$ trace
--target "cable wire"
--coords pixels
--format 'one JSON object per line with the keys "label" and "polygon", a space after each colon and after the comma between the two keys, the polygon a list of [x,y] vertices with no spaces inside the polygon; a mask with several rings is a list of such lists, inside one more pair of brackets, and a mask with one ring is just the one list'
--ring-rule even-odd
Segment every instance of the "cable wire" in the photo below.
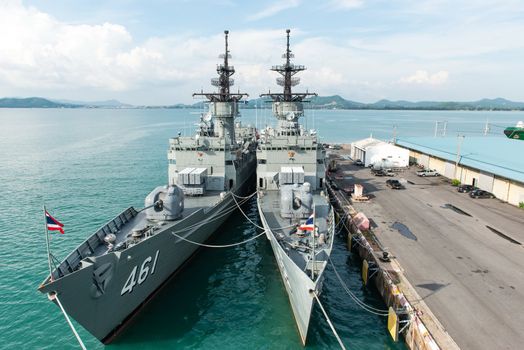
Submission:
{"label": "cable wire", "polygon": [[341,348],[341,349],[346,350],[346,349],[342,341],[332,323],[323,306],[318,297],[318,293],[315,291],[314,290],[313,294],[319,305],[329,325],[339,344]]}
{"label": "cable wire", "polygon": [[[238,204],[234,196],[233,197],[233,198],[238,208],[245,218],[254,226],[260,229],[265,230],[265,228],[255,223],[246,215],[242,209]],[[293,224],[292,225],[284,226],[280,227],[270,228],[271,232],[273,230],[280,230],[288,228],[291,228],[297,225]]]}
{"label": "cable wire", "polygon": [[369,305],[358,299],[358,298],[354,293],[350,291],[346,284],[343,281],[330,258],[328,258],[329,261],[334,270],[335,274],[341,285],[348,295],[364,310],[376,315],[381,316],[387,316],[388,314],[388,310],[379,309]]}
{"label": "cable wire", "polygon": [[83,350],[86,350],[86,348],[80,337],[77,332],[70,320],[57,295],[55,293],[54,297],[61,310],[65,317],[79,344]]}
{"label": "cable wire", "polygon": [[245,240],[244,241],[230,244],[220,245],[212,245],[201,243],[196,242],[183,237],[178,235],[174,233],[172,233],[174,236],[184,241],[200,246],[210,248],[227,248],[236,246],[244,244],[261,236],[265,234],[265,231],[255,236]]}

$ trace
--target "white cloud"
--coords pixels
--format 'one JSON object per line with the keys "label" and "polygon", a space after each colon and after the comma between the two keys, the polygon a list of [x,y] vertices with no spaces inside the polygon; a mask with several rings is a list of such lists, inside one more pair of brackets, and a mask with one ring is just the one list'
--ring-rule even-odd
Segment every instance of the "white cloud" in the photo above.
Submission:
{"label": "white cloud", "polygon": [[[74,25],[62,22],[34,8],[12,3],[0,3],[0,33],[14,33],[0,36],[0,96],[26,96],[36,94],[40,96],[76,99],[88,99],[118,96],[135,104],[191,102],[191,93],[202,88],[211,90],[209,79],[216,76],[215,67],[219,61],[217,57],[223,50],[223,34],[199,37],[170,36],[149,38],[144,43],[136,43],[129,31],[121,25],[106,23],[98,25]],[[285,34],[283,30],[244,30],[230,33],[230,47],[233,57],[232,63],[236,66],[235,87],[248,92],[255,97],[275,83],[269,68],[275,59],[273,54],[284,51]],[[129,101],[129,96],[141,96],[137,100]]]}
{"label": "white cloud", "polygon": [[401,78],[400,81],[401,83],[414,84],[419,84],[440,85],[445,83],[448,81],[449,73],[446,71],[440,71],[436,73],[432,74],[429,73],[425,70],[417,70],[413,75],[406,77]]}
{"label": "white cloud", "polygon": [[260,11],[247,17],[247,21],[254,21],[259,20],[263,18],[270,17],[278,13],[287,9],[296,7],[300,4],[300,0],[280,0],[272,4]]}
{"label": "white cloud", "polygon": [[364,2],[363,0],[332,0],[330,3],[331,7],[333,7],[339,9],[351,9],[358,8],[363,6]]}
{"label": "white cloud", "polygon": [[0,76],[2,80],[20,88],[62,88],[66,89],[70,86],[80,86],[118,91],[127,89],[134,85],[139,85],[146,79],[183,78],[187,74],[170,66],[163,52],[134,45],[132,36],[123,26],[109,23],[97,25],[72,25],[60,22],[52,17],[31,7],[25,7],[18,3],[3,3],[0,8],[0,33],[12,33],[0,37]]}
{"label": "white cloud", "polygon": [[[210,89],[209,79],[216,76],[215,66],[218,61],[217,55],[223,51],[223,34],[208,35],[169,33],[162,37],[151,37],[139,43],[126,26],[113,23],[82,25],[66,23],[34,8],[11,2],[6,4],[0,0],[0,33],[7,33],[0,36],[0,96],[38,96],[86,100],[116,98],[135,104],[164,104],[191,101],[191,92]],[[508,20],[495,23],[488,21],[463,23],[459,22],[434,30],[428,26],[416,31],[388,31],[386,25],[377,32],[372,30],[353,31],[347,36],[336,35],[328,30],[321,36],[304,35],[307,26],[292,30],[291,47],[296,56],[295,63],[304,65],[309,69],[301,74],[302,83],[295,90],[302,91],[307,88],[322,95],[339,94],[350,99],[371,102],[383,97],[391,99],[473,99],[492,96],[494,90],[497,95],[522,100],[518,84],[523,78],[520,58],[524,50],[523,42],[514,40],[515,33],[524,33],[524,23]],[[285,33],[283,29],[245,29],[231,31],[230,45],[236,70],[235,89],[250,93],[251,99],[270,88],[273,92],[280,88],[275,83],[276,73],[269,71],[270,66],[283,62],[281,56],[285,49]],[[286,8],[274,5],[268,16]],[[297,6],[298,0],[285,5]],[[418,67],[425,69],[410,75]],[[449,72],[453,73],[453,80],[449,79]]]}

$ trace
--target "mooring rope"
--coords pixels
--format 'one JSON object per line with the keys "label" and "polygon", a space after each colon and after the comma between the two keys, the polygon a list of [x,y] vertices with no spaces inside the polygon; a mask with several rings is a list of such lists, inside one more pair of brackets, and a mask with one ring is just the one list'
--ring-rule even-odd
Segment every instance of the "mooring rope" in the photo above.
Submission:
{"label": "mooring rope", "polygon": [[[235,196],[233,196],[233,198],[238,208],[245,218],[254,226],[260,229],[265,230],[265,228],[253,222],[244,212],[238,203],[235,198]],[[280,230],[294,227],[297,225],[293,224],[291,225],[279,227],[271,228],[269,229],[273,230]]]}
{"label": "mooring rope", "polygon": [[255,236],[245,240],[244,241],[230,244],[220,245],[212,245],[201,243],[196,242],[183,237],[174,233],[172,233],[174,236],[184,241],[200,246],[210,248],[227,248],[236,246],[244,244],[261,236],[265,234],[265,232],[263,232]]}
{"label": "mooring rope", "polygon": [[[201,222],[196,223],[192,225],[185,227],[182,229],[176,231],[172,231],[175,233],[179,233],[184,232],[203,225],[217,220],[222,217],[227,215],[237,209],[233,207],[228,209],[227,209],[215,216],[213,216]],[[247,199],[243,201],[240,203],[243,204],[249,199]]]}
{"label": "mooring rope", "polygon": [[366,311],[379,316],[387,316],[388,314],[388,310],[379,309],[369,305],[358,299],[358,297],[353,293],[352,293],[342,279],[334,265],[330,257],[328,259],[335,273],[335,274],[341,285],[346,292],[356,304]]}
{"label": "mooring rope", "polygon": [[339,344],[341,348],[341,349],[346,350],[346,349],[342,341],[332,323],[320,300],[316,291],[314,291],[313,294],[319,305],[329,325]]}
{"label": "mooring rope", "polygon": [[256,191],[251,194],[247,196],[241,196],[237,195],[233,192],[231,191],[232,196],[233,196],[240,199],[249,199],[254,196],[257,192],[258,191]]}
{"label": "mooring rope", "polygon": [[[257,192],[255,192],[248,196],[244,197],[237,196],[232,191],[231,194],[236,206],[245,218],[255,227],[264,230],[260,234],[240,242],[232,243],[231,244],[217,245],[206,244],[193,241],[177,234],[178,233],[184,232],[195,227],[201,226],[217,219],[231,212],[237,208],[229,209],[222,213],[214,217],[203,222],[200,222],[194,225],[192,225],[180,230],[171,232],[172,235],[180,239],[189,243],[203,247],[212,248],[227,248],[241,245],[253,240],[265,234],[265,228],[257,224],[250,219],[240,206],[253,197]],[[291,228],[297,225],[290,225],[271,229],[282,229]],[[235,197],[244,198],[239,204]]]}
{"label": "mooring rope", "polygon": [[[260,226],[252,221],[244,212],[236,200],[235,196],[233,195],[232,197],[235,202],[236,205],[245,218],[254,226],[265,231],[265,228],[261,226]],[[256,193],[255,191],[254,195]]]}
{"label": "mooring rope", "polygon": [[[227,210],[214,217],[204,221],[177,231],[171,232],[172,235],[180,239],[189,243],[203,247],[212,248],[227,248],[241,245],[253,240],[265,234],[265,230],[259,234],[243,241],[229,244],[219,245],[215,245],[207,244],[196,242],[181,236],[176,233],[186,231],[195,227],[201,226],[218,219],[225,215],[229,214],[237,208],[234,207]],[[245,214],[241,209],[240,205],[246,202],[256,194],[255,192],[248,196],[244,197],[237,196],[232,192],[231,192],[233,200],[244,216],[253,224],[253,223]],[[243,199],[240,204],[236,201],[235,196]],[[258,224],[254,226],[259,227]]]}
{"label": "mooring rope", "polygon": [[58,297],[55,293],[54,297],[56,300],[70,327],[79,343],[79,344],[83,350],[86,350],[86,348],[80,337],[77,332],[70,320]]}

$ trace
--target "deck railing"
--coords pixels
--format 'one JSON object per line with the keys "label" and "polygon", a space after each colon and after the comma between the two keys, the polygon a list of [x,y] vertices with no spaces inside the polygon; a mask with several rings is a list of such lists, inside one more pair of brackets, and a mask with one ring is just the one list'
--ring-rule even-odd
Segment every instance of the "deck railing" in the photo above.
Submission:
{"label": "deck railing", "polygon": [[138,212],[132,207],[130,207],[105,224],[74,250],[59,264],[53,272],[53,278],[57,279],[76,271],[80,266],[81,261],[86,258],[95,255],[95,253],[100,246],[106,244],[104,240],[105,236],[112,233],[116,234],[120,229],[124,225],[137,215]]}

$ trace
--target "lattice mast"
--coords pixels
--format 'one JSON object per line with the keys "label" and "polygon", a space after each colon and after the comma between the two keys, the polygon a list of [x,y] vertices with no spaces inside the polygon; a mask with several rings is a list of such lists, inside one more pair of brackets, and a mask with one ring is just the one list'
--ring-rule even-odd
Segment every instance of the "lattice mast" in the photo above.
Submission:
{"label": "lattice mast", "polygon": [[311,96],[317,96],[317,93],[310,93],[307,91],[303,93],[292,93],[292,87],[300,84],[300,79],[294,76],[300,72],[306,70],[305,66],[292,64],[291,60],[294,56],[290,48],[290,29],[286,29],[287,37],[286,51],[282,56],[285,60],[285,64],[274,66],[270,69],[280,74],[282,76],[277,78],[277,84],[284,87],[282,93],[270,93],[259,95],[262,97],[270,97],[273,101],[272,105],[273,115],[278,119],[278,124],[276,129],[278,134],[284,136],[291,136],[301,134],[300,127],[298,120],[304,114],[303,105],[304,99]]}
{"label": "lattice mast", "polygon": [[218,64],[216,70],[219,77],[211,79],[211,85],[215,86],[219,88],[219,92],[206,92],[194,93],[192,97],[198,96],[205,97],[211,102],[237,102],[249,94],[239,92],[235,93],[231,93],[230,90],[234,83],[234,79],[231,79],[235,72],[234,66],[229,66],[229,60],[231,57],[228,44],[228,40],[229,30],[224,30],[225,38],[225,53],[218,56],[223,59],[223,64]]}
{"label": "lattice mast", "polygon": [[285,59],[285,63],[281,65],[272,66],[271,70],[280,74],[281,76],[276,79],[278,85],[283,86],[283,93],[273,93],[269,92],[266,94],[259,95],[262,97],[270,97],[273,101],[298,102],[303,101],[306,97],[318,95],[315,93],[310,93],[306,91],[305,93],[292,93],[292,87],[300,84],[300,78],[294,77],[299,72],[306,70],[305,66],[301,65],[294,65],[290,60],[295,57],[290,48],[290,29],[286,29],[287,37],[286,51],[281,57]]}
{"label": "lattice mast", "polygon": [[239,92],[235,93],[231,93],[230,89],[234,84],[234,80],[230,78],[235,72],[234,67],[229,65],[229,60],[231,57],[228,44],[228,39],[229,31],[225,30],[225,53],[218,56],[223,59],[223,64],[218,64],[216,70],[219,77],[211,79],[211,84],[219,88],[219,92],[206,92],[194,93],[193,96],[205,97],[210,103],[209,110],[215,120],[214,125],[214,134],[218,137],[222,137],[226,140],[226,144],[236,147],[235,138],[235,133],[234,118],[238,116],[238,101],[249,94]]}

